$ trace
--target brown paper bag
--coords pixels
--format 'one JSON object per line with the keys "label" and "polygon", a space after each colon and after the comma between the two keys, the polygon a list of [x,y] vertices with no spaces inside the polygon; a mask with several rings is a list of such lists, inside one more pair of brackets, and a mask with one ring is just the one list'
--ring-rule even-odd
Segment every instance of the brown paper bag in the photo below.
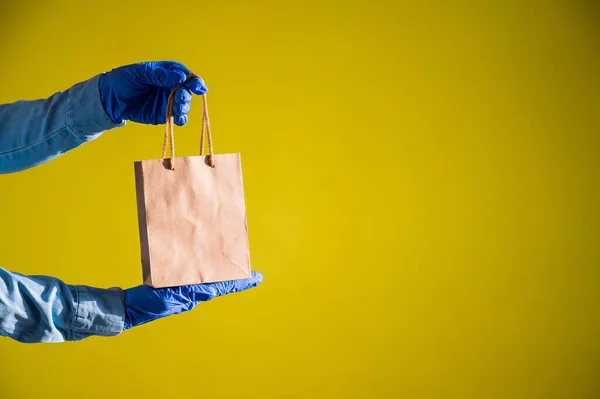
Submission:
{"label": "brown paper bag", "polygon": [[[213,155],[213,151],[205,94],[203,98],[203,120],[200,150],[200,156],[174,158],[172,100],[174,89],[169,100],[167,122],[162,159],[138,161],[134,163],[138,211],[142,264],[144,283],[157,288],[246,278],[250,277],[249,250],[240,154]],[[209,156],[203,156],[205,129],[209,145]],[[170,159],[166,159],[166,148],[170,137]]]}

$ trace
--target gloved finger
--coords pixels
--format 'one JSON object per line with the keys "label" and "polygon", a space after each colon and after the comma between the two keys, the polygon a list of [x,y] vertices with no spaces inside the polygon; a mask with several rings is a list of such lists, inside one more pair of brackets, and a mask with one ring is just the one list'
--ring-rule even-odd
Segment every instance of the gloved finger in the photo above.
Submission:
{"label": "gloved finger", "polygon": [[192,96],[189,89],[185,87],[180,87],[176,92],[174,96],[174,102],[177,104],[188,103],[192,100]]}
{"label": "gloved finger", "polygon": [[175,116],[183,116],[190,112],[191,107],[191,103],[187,101],[187,103],[178,104],[174,104],[173,107],[173,112]]}
{"label": "gloved finger", "polygon": [[184,86],[191,90],[194,94],[199,95],[201,95],[207,92],[208,90],[204,82],[201,78],[197,77],[193,78],[188,82]]}
{"label": "gloved finger", "polygon": [[212,297],[221,296],[231,293],[240,292],[257,286],[262,283],[263,277],[261,273],[253,271],[250,278],[241,280],[234,280],[222,282],[202,284],[191,286],[193,292],[201,298],[208,296]]}
{"label": "gloved finger", "polygon": [[175,70],[183,72],[186,76],[190,74],[191,72],[186,66],[178,62],[174,61],[159,61],[154,63],[161,66],[166,69],[171,70]]}
{"label": "gloved finger", "polygon": [[170,88],[174,88],[184,82],[186,78],[186,74],[184,72],[177,70],[168,70],[157,64],[146,64],[142,79],[143,83],[160,87]]}
{"label": "gloved finger", "polygon": [[[201,95],[207,92],[208,90],[204,82],[201,78],[194,78],[184,85],[188,88],[196,95]],[[182,64],[178,62],[172,61],[162,61],[155,63],[168,70],[179,71],[185,74],[187,77],[191,72],[187,67]]]}
{"label": "gloved finger", "polygon": [[188,116],[186,115],[179,115],[181,116],[176,116],[174,117],[174,121],[177,126],[182,126],[186,124],[188,120]]}

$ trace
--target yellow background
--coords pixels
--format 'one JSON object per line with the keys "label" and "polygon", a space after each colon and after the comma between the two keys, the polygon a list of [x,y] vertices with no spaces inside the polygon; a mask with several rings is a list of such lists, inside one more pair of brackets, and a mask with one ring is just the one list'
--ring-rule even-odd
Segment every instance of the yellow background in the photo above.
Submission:
{"label": "yellow background", "polygon": [[[0,398],[82,397],[87,398],[598,398],[600,394],[600,138],[600,52],[599,7],[592,1],[316,1],[117,1],[87,2],[73,0],[25,2],[1,6],[0,102],[46,97],[112,67],[145,60],[176,59],[204,77],[210,89],[211,120],[218,152],[242,152],[253,267],[266,275],[261,288],[206,303],[192,312],[133,329],[114,339],[94,338],[82,342],[53,345],[24,345],[0,339]],[[105,287],[138,285],[141,277],[132,161],[159,157],[163,128],[129,124],[50,163],[22,173],[0,176],[0,265],[17,272],[58,276],[69,283]],[[179,155],[195,154],[200,126],[199,100],[194,100],[189,124],[177,130]]]}

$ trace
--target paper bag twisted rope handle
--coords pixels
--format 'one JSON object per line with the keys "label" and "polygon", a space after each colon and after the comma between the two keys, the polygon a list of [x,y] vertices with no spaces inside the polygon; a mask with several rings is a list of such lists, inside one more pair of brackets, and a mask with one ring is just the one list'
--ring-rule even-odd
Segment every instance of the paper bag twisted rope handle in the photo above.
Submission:
{"label": "paper bag twisted rope handle", "polygon": [[[173,113],[174,97],[177,90],[185,85],[193,78],[199,76],[193,73],[188,75],[184,83],[172,90],[168,98],[166,114],[166,124],[163,146],[162,159],[166,159],[167,149],[167,144],[169,144],[170,150],[169,164],[171,170],[174,170],[175,149],[174,144],[174,117]],[[200,148],[200,155],[204,155],[204,135],[206,130],[209,151],[208,160],[211,167],[215,168],[214,156],[208,111],[206,93],[202,95],[203,103],[203,114],[201,135]]]}
{"label": "paper bag twisted rope handle", "polygon": [[206,93],[202,94],[203,104],[203,121],[201,133],[200,144],[200,156],[204,155],[204,136],[206,130],[206,133],[209,150],[208,160],[211,167],[215,168],[214,157],[214,153],[210,128],[210,123],[208,114],[208,110]]}

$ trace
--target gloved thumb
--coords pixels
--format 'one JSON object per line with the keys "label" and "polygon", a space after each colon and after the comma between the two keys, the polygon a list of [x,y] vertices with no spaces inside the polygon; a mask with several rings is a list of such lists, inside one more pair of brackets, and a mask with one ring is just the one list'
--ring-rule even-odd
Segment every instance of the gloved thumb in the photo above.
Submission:
{"label": "gloved thumb", "polygon": [[147,81],[144,83],[156,86],[173,89],[185,82],[186,76],[184,72],[176,70],[168,70],[162,67],[163,66],[153,65],[152,67],[147,69],[146,77]]}
{"label": "gloved thumb", "polygon": [[221,282],[200,284],[189,286],[193,295],[193,301],[196,303],[206,301],[219,296],[223,296],[232,293],[240,292],[257,286],[261,284],[263,280],[263,277],[261,273],[253,271],[248,279],[234,280]]}

